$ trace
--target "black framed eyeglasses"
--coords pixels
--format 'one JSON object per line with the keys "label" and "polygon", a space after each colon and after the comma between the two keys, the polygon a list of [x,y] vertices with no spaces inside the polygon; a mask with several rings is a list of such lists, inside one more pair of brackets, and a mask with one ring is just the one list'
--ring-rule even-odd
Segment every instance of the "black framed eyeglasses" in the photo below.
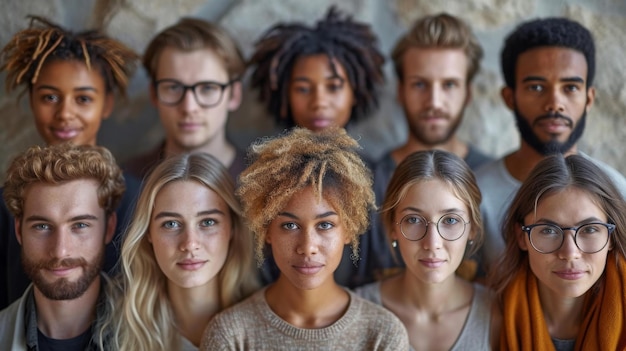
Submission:
{"label": "black framed eyeglasses", "polygon": [[599,222],[587,223],[577,227],[562,227],[552,224],[539,223],[526,226],[522,225],[521,229],[528,234],[530,243],[537,252],[547,254],[555,252],[561,248],[565,239],[565,231],[569,230],[574,231],[574,241],[579,250],[588,254],[592,254],[601,251],[607,244],[609,240],[610,234],[614,231],[616,226],[614,224]]}
{"label": "black framed eyeglasses", "polygon": [[162,79],[154,82],[155,91],[158,99],[161,103],[172,106],[179,104],[183,99],[188,89],[192,91],[196,101],[200,106],[206,108],[218,105],[222,100],[225,89],[237,80],[237,78],[226,83],[222,83],[211,81],[201,81],[191,85],[186,85],[179,81],[172,79]]}
{"label": "black framed eyeglasses", "polygon": [[438,233],[444,240],[451,241],[458,240],[464,234],[466,226],[470,222],[465,222],[463,218],[459,215],[454,213],[449,213],[441,216],[437,222],[430,222],[420,215],[412,214],[408,214],[403,217],[398,224],[403,235],[407,239],[413,241],[417,241],[422,239],[426,236],[429,224],[435,224]]}

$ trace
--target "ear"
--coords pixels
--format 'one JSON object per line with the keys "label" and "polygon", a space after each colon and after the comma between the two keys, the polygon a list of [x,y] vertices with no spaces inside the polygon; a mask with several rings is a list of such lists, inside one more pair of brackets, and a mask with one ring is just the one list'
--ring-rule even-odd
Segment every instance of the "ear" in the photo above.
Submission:
{"label": "ear", "polygon": [[230,88],[231,91],[228,103],[228,110],[230,111],[234,111],[239,108],[240,105],[242,101],[242,85],[240,81],[236,81],[234,82],[233,82]]}
{"label": "ear", "polygon": [[105,244],[109,244],[113,238],[113,237],[115,233],[117,221],[117,214],[114,212],[108,216],[107,220],[105,238]]}
{"label": "ear", "polygon": [[22,241],[21,230],[22,229],[21,222],[21,218],[15,218],[14,221],[15,233],[17,240],[20,245],[22,245]]}
{"label": "ear", "polygon": [[510,110],[514,110],[515,108],[514,90],[507,86],[501,89],[501,96],[506,105]]}
{"label": "ear", "polygon": [[114,97],[113,93],[107,93],[105,100],[105,103],[103,109],[102,119],[106,119],[112,114],[114,106]]}
{"label": "ear", "polygon": [[517,238],[518,245],[520,249],[524,251],[528,251],[528,246],[526,240],[527,235],[524,231],[519,228],[516,234]]}
{"label": "ear", "polygon": [[155,107],[158,106],[158,100],[154,84],[153,85],[152,82],[149,85],[149,90],[150,100],[151,102]]}
{"label": "ear", "polygon": [[595,88],[593,87],[589,87],[587,90],[587,94],[586,111],[588,113],[592,106],[595,100]]}

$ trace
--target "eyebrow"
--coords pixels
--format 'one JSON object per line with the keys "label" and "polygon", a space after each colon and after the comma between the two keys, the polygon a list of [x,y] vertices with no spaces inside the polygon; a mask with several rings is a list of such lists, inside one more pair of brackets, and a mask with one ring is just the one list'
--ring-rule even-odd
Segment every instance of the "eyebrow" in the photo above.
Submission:
{"label": "eyebrow", "polygon": [[[558,80],[561,82],[567,82],[580,83],[584,84],[586,82],[583,78],[576,76],[572,77],[565,77]],[[543,77],[539,76],[528,76],[523,79],[522,82],[540,81],[544,82],[548,80],[547,79]]]}
{"label": "eyebrow", "polygon": [[[98,220],[98,216],[88,214],[84,214],[82,215],[75,216],[71,218],[70,217],[70,221],[93,220]],[[51,222],[51,220],[43,216],[37,215],[33,215],[28,217],[27,217],[23,220],[26,222],[40,221]]]}
{"label": "eyebrow", "polygon": [[[72,90],[77,91],[91,91],[98,92],[98,90],[94,87],[89,86],[85,86],[83,87],[77,87]],[[48,85],[41,85],[36,88],[36,90],[42,90],[47,89],[49,90],[60,91],[60,89],[56,87]]]}
{"label": "eyebrow", "polygon": [[[182,215],[178,213],[174,212],[162,211],[164,212],[160,212],[153,218],[156,219],[168,217],[182,218]],[[214,214],[218,214],[225,215],[223,214],[225,213],[218,209],[210,209],[212,210],[207,210],[198,212],[197,211],[196,216],[201,216]]]}
{"label": "eyebrow", "polygon": [[[596,217],[589,217],[585,219],[578,222],[573,225],[575,226],[579,226],[587,224],[597,222],[602,222],[602,223],[606,222]],[[561,224],[549,219],[545,218],[540,218],[536,220],[536,223],[542,223],[555,225],[561,227],[563,226]]]}
{"label": "eyebrow", "polygon": [[[459,208],[448,208],[440,211],[438,212],[442,214],[451,213],[459,213],[457,212],[465,213],[465,211]],[[419,209],[414,207],[408,206],[401,210],[401,212],[413,212],[422,213],[422,210]]]}
{"label": "eyebrow", "polygon": [[[312,81],[312,80],[305,76],[299,76],[293,78],[293,81],[307,82],[308,83]],[[342,77],[338,75],[333,75],[325,77],[326,80],[332,80],[336,79],[340,80],[342,84],[345,82],[345,79]]]}
{"label": "eyebrow", "polygon": [[[318,219],[327,217],[331,216],[335,216],[338,214],[337,213],[333,211],[329,211],[315,216],[315,219]],[[287,212],[281,212],[276,216],[283,216],[288,217],[294,219],[299,219],[299,217],[291,213]]]}

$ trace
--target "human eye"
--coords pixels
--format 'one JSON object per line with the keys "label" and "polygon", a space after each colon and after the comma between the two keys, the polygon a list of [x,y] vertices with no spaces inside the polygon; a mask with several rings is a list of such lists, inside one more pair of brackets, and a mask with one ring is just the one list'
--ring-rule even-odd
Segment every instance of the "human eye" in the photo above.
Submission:
{"label": "human eye", "polygon": [[549,225],[542,225],[544,226],[539,226],[534,229],[540,234],[544,236],[551,236],[560,235],[559,231],[556,227]]}
{"label": "human eye", "polygon": [[588,225],[584,225],[579,228],[579,233],[585,235],[590,235],[594,234],[599,233],[603,230],[606,230],[606,227],[605,227],[600,224],[586,224]]}
{"label": "human eye", "polygon": [[458,216],[456,215],[450,214],[452,215],[445,215],[441,220],[442,223],[446,225],[455,225],[461,222]]}
{"label": "human eye", "polygon": [[205,82],[203,83],[198,83],[196,86],[196,92],[205,95],[212,94],[222,89],[221,88],[220,86],[214,83]]}
{"label": "human eye", "polygon": [[283,223],[281,226],[283,229],[291,231],[298,229],[298,225],[296,223],[292,222],[285,222],[287,223]]}
{"label": "human eye", "polygon": [[78,223],[74,223],[72,226],[73,229],[83,229],[88,228],[91,226],[87,223],[81,222],[76,222]]}
{"label": "human eye", "polygon": [[411,82],[410,86],[415,89],[419,89],[421,90],[426,88],[427,86],[426,82],[419,80]]}
{"label": "human eye", "polygon": [[327,89],[331,92],[337,92],[342,90],[344,86],[344,82],[342,80],[336,79],[331,81],[327,84]]}
{"label": "human eye", "polygon": [[206,218],[208,219],[203,219],[200,224],[203,227],[211,227],[217,225],[217,221],[211,218]]}
{"label": "human eye", "polygon": [[163,82],[159,84],[159,90],[166,93],[175,93],[179,92],[183,89],[183,85],[181,83],[175,82]]}
{"label": "human eye", "polygon": [[579,91],[582,89],[576,84],[568,84],[564,87],[564,91],[567,93],[574,93]]}
{"label": "human eye", "polygon": [[545,89],[544,88],[542,85],[538,84],[529,84],[526,89],[532,92],[541,92]]}
{"label": "human eye", "polygon": [[318,228],[325,231],[334,228],[335,226],[333,223],[326,221],[318,224]]}
{"label": "human eye", "polygon": [[32,225],[32,228],[37,231],[47,231],[51,229],[51,227],[49,224],[45,223],[36,223]]}
{"label": "human eye", "polygon": [[448,81],[444,81],[443,85],[444,89],[450,89],[455,88],[459,85],[457,81],[455,80],[446,80]]}
{"label": "human eye", "polygon": [[310,91],[311,90],[309,86],[304,84],[294,84],[292,90],[293,88],[293,91],[299,94],[308,94]]}
{"label": "human eye", "polygon": [[162,223],[162,227],[166,229],[177,229],[181,227],[181,224],[177,221],[171,220],[169,220]]}
{"label": "human eye", "polygon": [[42,101],[46,103],[55,103],[59,101],[59,97],[57,95],[51,94],[45,94],[41,96]]}
{"label": "human eye", "polygon": [[84,105],[82,104],[87,104],[93,101],[93,98],[89,96],[83,95],[76,97],[76,99],[78,104]]}
{"label": "human eye", "polygon": [[424,219],[419,216],[409,215],[407,217],[406,215],[403,221],[408,224],[417,225],[423,224],[424,223]]}

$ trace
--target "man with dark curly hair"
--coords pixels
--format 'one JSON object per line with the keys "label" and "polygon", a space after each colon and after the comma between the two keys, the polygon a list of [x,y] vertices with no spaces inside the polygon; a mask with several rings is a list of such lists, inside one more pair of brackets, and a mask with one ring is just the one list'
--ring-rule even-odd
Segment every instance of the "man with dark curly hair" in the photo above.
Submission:
{"label": "man with dark curly hair", "polygon": [[[501,65],[506,85],[500,93],[507,106],[514,114],[522,142],[518,149],[503,157],[478,169],[476,175],[483,197],[481,208],[484,222],[486,239],[482,254],[484,268],[489,269],[503,252],[504,244],[501,233],[501,227],[507,207],[515,193],[537,163],[550,154],[572,155],[576,153],[589,157],[578,151],[576,144],[584,131],[587,113],[593,104],[595,97],[593,82],[595,71],[595,49],[593,37],[589,30],[573,20],[562,18],[547,18],[528,21],[518,26],[507,38],[501,54]],[[626,179],[616,170],[597,160],[592,160],[610,176],[622,193],[626,195]]]}

